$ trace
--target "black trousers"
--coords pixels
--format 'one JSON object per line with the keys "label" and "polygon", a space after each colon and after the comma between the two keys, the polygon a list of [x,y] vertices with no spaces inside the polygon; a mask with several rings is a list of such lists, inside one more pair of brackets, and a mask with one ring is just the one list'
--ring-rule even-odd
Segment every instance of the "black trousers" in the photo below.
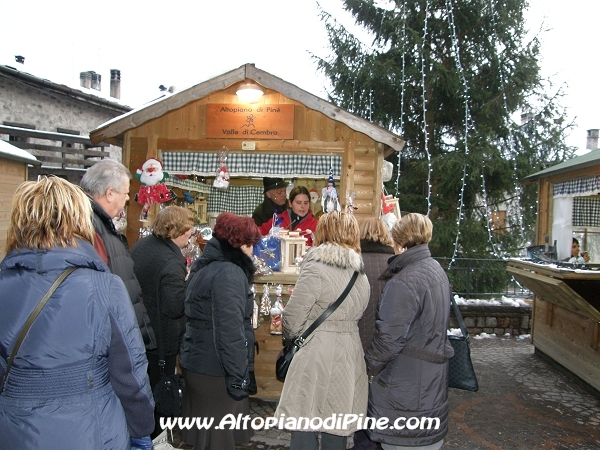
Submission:
{"label": "black trousers", "polygon": [[353,437],[354,443],[353,450],[377,450],[377,444],[371,441],[364,430],[359,430],[354,433]]}
{"label": "black trousers", "polygon": [[[295,431],[291,432],[290,450],[320,450],[345,450],[347,438],[346,436],[339,436],[323,432]],[[320,434],[321,438],[321,446],[320,448],[318,438]]]}

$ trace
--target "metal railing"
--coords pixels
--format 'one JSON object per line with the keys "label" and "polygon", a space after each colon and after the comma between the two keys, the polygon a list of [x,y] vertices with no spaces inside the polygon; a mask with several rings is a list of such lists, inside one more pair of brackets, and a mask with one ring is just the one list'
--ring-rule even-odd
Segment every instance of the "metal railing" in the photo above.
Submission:
{"label": "metal railing", "polygon": [[506,271],[507,261],[500,259],[455,258],[451,265],[452,258],[434,258],[439,262],[446,272],[452,286],[453,292],[466,299],[473,298],[479,298],[483,299],[502,296],[513,297],[529,297],[534,294],[519,283]]}

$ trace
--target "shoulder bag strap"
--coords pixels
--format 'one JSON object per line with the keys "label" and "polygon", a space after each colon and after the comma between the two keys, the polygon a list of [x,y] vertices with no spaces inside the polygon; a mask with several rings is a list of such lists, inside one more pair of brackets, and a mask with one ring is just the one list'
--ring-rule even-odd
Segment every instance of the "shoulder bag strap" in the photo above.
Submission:
{"label": "shoulder bag strap", "polygon": [[157,344],[159,355],[159,362],[161,376],[165,374],[165,367],[166,363],[165,358],[162,337],[161,312],[160,303],[160,291],[161,275],[163,270],[166,265],[166,262],[161,268],[157,277],[156,302],[157,318],[157,322],[158,327],[157,332]]}
{"label": "shoulder bag strap", "polygon": [[337,300],[327,308],[303,334],[298,338],[294,341],[298,341],[299,345],[301,346],[308,336],[325,320],[336,310],[346,297],[350,291],[356,280],[360,272],[355,271],[345,289]]}
{"label": "shoulder bag strap", "polygon": [[17,338],[16,342],[8,362],[0,393],[4,391],[10,369],[22,342],[24,339],[32,324],[52,295],[67,276],[77,268],[75,267],[70,267],[63,271],[51,286],[39,303],[29,316]]}
{"label": "shoulder bag strap", "polygon": [[467,340],[469,336],[468,334],[468,330],[465,323],[459,308],[454,299],[454,297],[451,291],[450,296],[451,294],[451,301],[454,313],[463,336],[464,336]]}

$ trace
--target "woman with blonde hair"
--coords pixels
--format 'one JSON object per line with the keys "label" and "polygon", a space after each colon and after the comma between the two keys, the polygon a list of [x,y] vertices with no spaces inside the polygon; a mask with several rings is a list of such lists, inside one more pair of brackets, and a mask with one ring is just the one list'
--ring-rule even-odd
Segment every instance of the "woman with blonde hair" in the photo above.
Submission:
{"label": "woman with blonde hair", "polygon": [[446,335],[449,319],[451,293],[448,278],[438,262],[432,258],[428,246],[431,239],[433,226],[429,218],[421,214],[413,213],[404,216],[392,227],[392,238],[396,256],[391,258],[382,278],[386,283],[379,301],[375,334],[372,342],[365,355],[370,382],[368,416],[377,419],[385,416],[390,423],[411,418],[439,420],[439,427],[415,428],[404,427],[368,429],[367,434],[385,450],[394,450],[412,448],[435,450],[440,449],[448,429],[448,361],[454,353]]}
{"label": "woman with blonde hair", "polygon": [[[283,312],[283,328],[284,338],[292,340],[300,335],[343,293],[355,271],[360,273],[348,295],[332,314],[312,332],[291,362],[275,416],[314,419],[314,423],[342,414],[365,414],[367,398],[367,380],[364,358],[357,323],[367,305],[369,296],[369,285],[363,269],[363,263],[360,253],[360,237],[358,224],[355,218],[347,213],[334,211],[323,215],[320,219],[316,230],[314,244],[308,251],[303,261],[296,286]],[[317,429],[296,429],[292,426],[290,450],[310,450],[319,448],[318,436],[321,435],[321,449],[334,450],[345,450],[347,436],[352,435],[356,429],[356,422],[344,429],[336,424],[331,428],[325,424]]]}
{"label": "woman with blonde hair", "polygon": [[[122,280],[111,273],[92,245],[94,234],[91,205],[88,197],[75,185],[56,177],[43,177],[39,182],[27,181],[18,187],[14,196],[6,246],[7,255],[0,264],[0,373],[3,383],[0,389],[0,433],[2,448],[72,448],[74,444],[79,448],[102,449],[127,449],[132,444],[145,448],[152,445],[149,435],[154,427],[153,402],[146,373],[147,364],[144,346],[130,299]],[[60,275],[70,268],[76,269],[63,280],[33,321],[19,347],[15,350],[17,338],[29,316]],[[7,362],[14,358],[7,377]]]}

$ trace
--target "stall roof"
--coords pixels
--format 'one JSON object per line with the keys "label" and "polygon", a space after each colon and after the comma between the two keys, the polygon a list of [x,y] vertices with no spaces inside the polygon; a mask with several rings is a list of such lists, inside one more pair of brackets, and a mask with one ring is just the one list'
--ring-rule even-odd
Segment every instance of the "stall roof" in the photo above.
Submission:
{"label": "stall roof", "polygon": [[249,79],[269,89],[273,89],[291,99],[299,102],[312,109],[320,112],[332,119],[343,123],[355,131],[365,134],[375,141],[385,144],[396,151],[400,151],[404,145],[404,140],[390,131],[348,112],[283,80],[255,67],[254,64],[246,64],[238,68],[174,94],[160,98],[140,108],[131,111],[101,125],[90,133],[90,140],[95,144],[104,141],[122,146],[125,132],[172,111],[180,108],[189,103],[207,96],[214,92],[225,89],[233,84]]}
{"label": "stall roof", "polygon": [[4,140],[0,140],[0,157],[30,164],[36,166],[40,166],[41,162],[34,156],[26,151],[16,147]]}
{"label": "stall roof", "polygon": [[588,167],[595,166],[600,164],[600,149],[598,149],[577,157],[568,160],[528,176],[524,178],[529,181],[533,181],[550,175],[554,175],[574,170],[575,169],[582,169]]}

